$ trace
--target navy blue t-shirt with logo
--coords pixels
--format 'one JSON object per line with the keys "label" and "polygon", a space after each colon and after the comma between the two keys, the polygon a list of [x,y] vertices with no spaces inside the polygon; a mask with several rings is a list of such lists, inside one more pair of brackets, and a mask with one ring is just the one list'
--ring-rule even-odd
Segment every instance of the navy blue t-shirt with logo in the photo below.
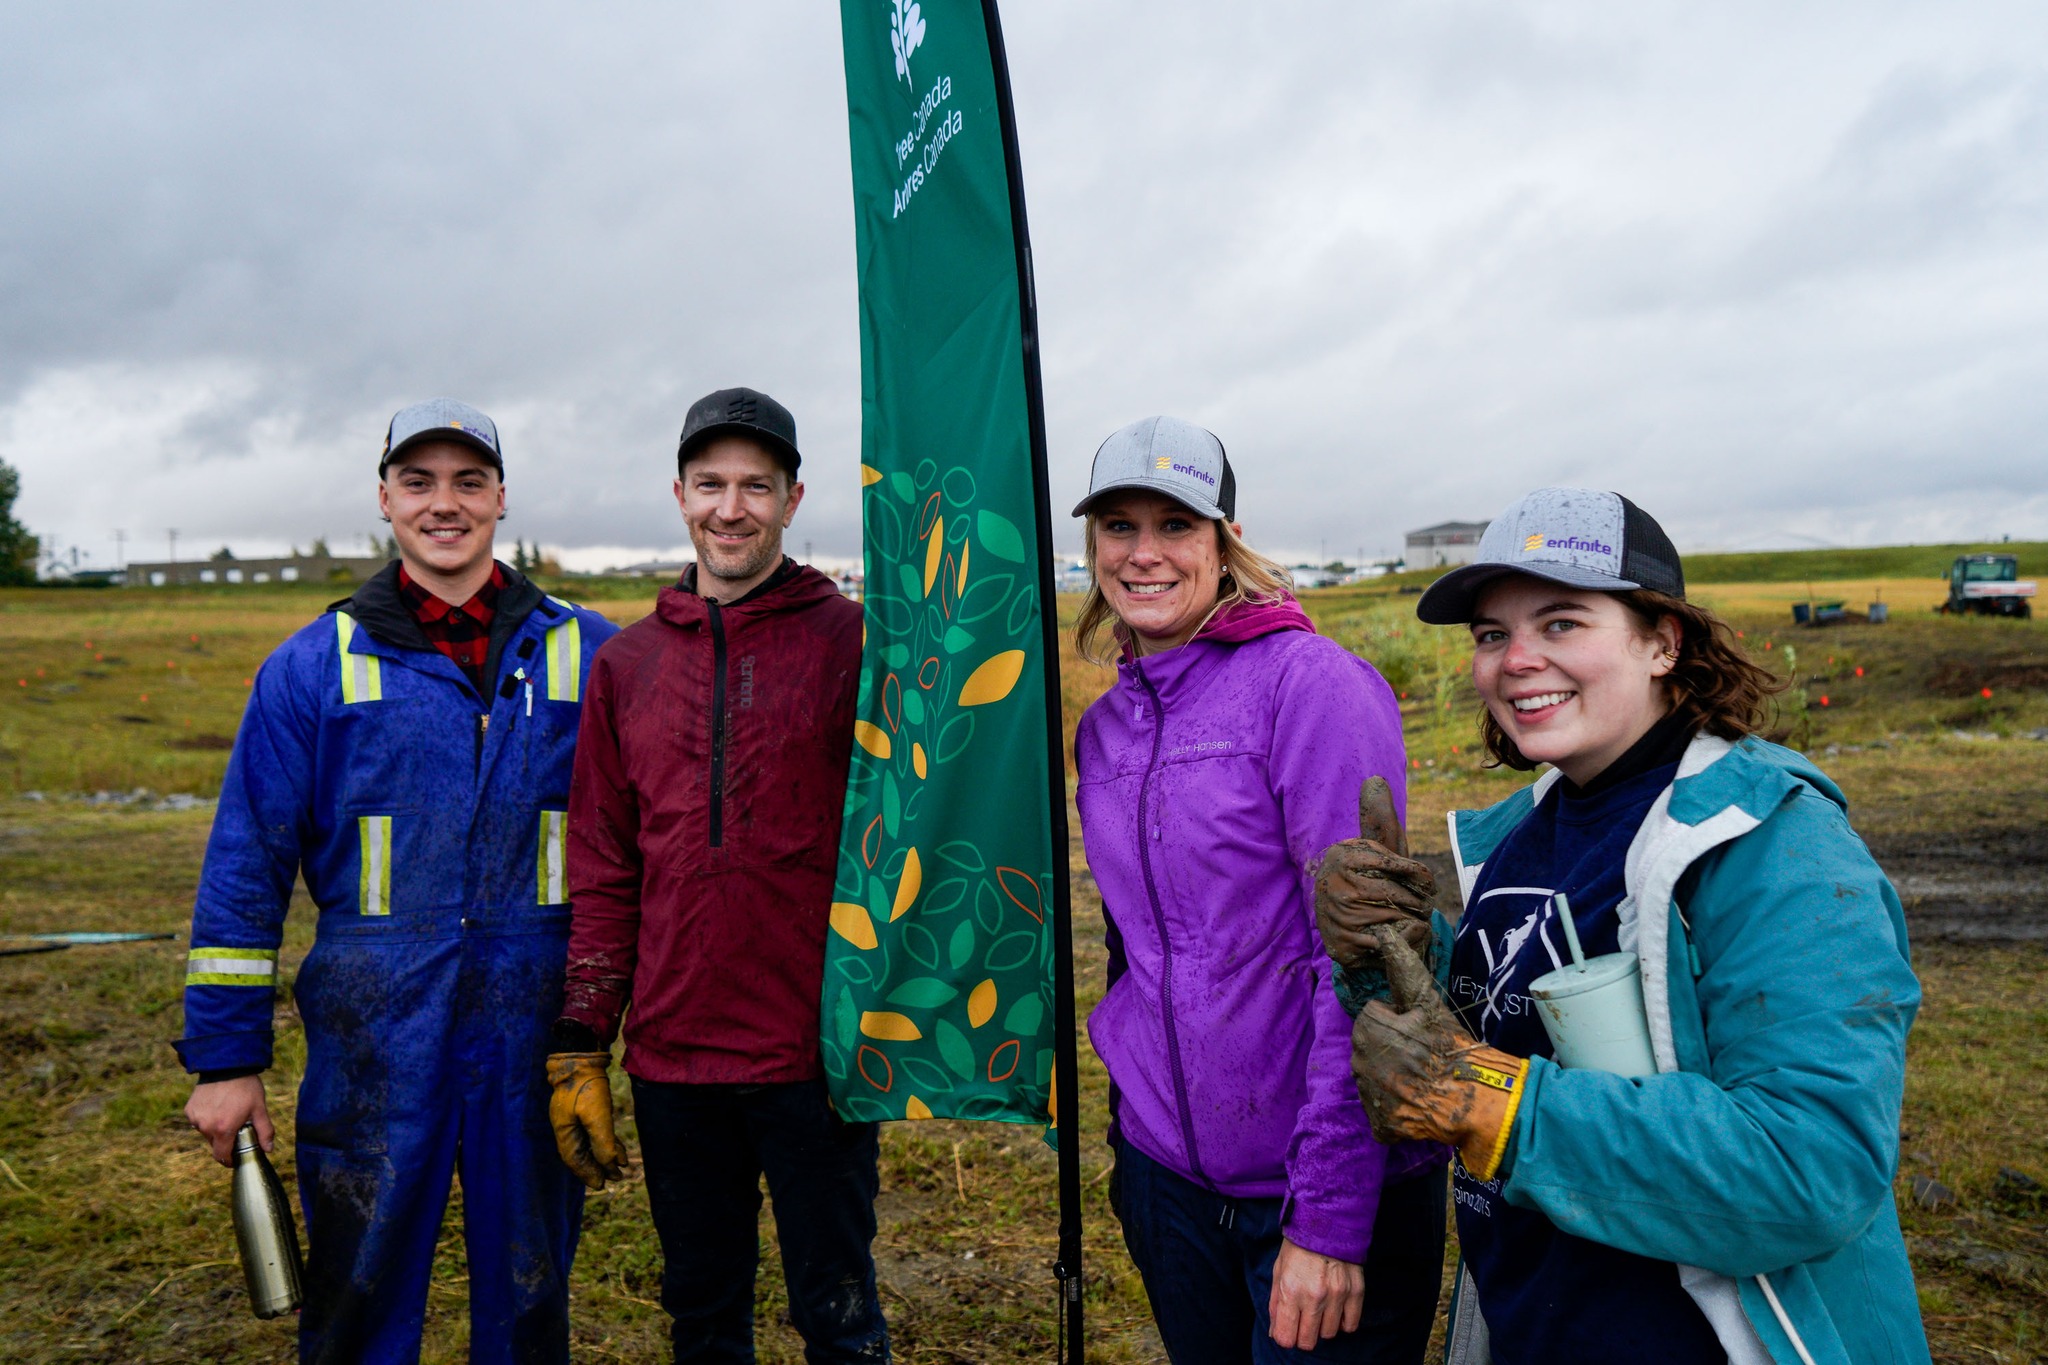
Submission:
{"label": "navy blue t-shirt with logo", "polygon": [[[1528,992],[1529,982],[1571,961],[1553,895],[1565,893],[1586,956],[1616,952],[1627,849],[1653,803],[1676,774],[1675,759],[1577,794],[1560,781],[1486,860],[1452,942],[1450,999],[1475,1037],[1514,1056],[1551,1056],[1550,1043]],[[1727,1356],[1698,1307],[1679,1284],[1676,1266],[1566,1234],[1540,1212],[1510,1204],[1501,1194],[1501,1179],[1480,1183],[1459,1164],[1454,1167],[1453,1193],[1461,1250],[1476,1283],[1496,1365],[1635,1365],[1649,1357],[1664,1365],[1725,1365]]]}

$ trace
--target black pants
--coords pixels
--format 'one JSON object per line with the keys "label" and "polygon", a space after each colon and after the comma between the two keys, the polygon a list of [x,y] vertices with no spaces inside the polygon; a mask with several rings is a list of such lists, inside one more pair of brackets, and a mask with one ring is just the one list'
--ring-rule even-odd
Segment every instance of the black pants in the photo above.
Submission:
{"label": "black pants", "polygon": [[635,1113],[652,1213],[664,1256],[662,1305],[670,1315],[677,1362],[752,1362],[760,1178],[765,1172],[774,1210],[792,1321],[802,1336],[809,1365],[890,1360],[870,1246],[877,1230],[873,1207],[879,1185],[877,1125],[842,1122],[829,1107],[823,1081],[767,1085],[700,1085],[655,1083],[633,1078]]}
{"label": "black pants", "polygon": [[1111,1194],[1131,1257],[1139,1270],[1164,1344],[1175,1365],[1276,1365],[1280,1362],[1342,1362],[1346,1365],[1421,1365],[1438,1302],[1446,1232],[1446,1174],[1442,1168],[1384,1187],[1363,1269],[1364,1301],[1360,1327],[1305,1350],[1279,1347],[1269,1335],[1268,1306],[1274,1266],[1283,1238],[1280,1198],[1234,1198],[1209,1191],[1155,1161],[1126,1142],[1118,1142]]}

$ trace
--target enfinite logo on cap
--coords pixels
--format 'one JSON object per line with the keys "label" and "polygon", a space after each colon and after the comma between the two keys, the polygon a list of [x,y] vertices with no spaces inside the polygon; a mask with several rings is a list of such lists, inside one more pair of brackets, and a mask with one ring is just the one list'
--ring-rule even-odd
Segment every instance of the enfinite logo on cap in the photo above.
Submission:
{"label": "enfinite logo on cap", "polygon": [[1611,546],[1600,540],[1576,536],[1552,537],[1539,532],[1528,535],[1523,543],[1523,554],[1529,554],[1544,549],[1612,556],[1615,552]]}
{"label": "enfinite logo on cap", "polygon": [[1154,468],[1158,470],[1168,470],[1171,466],[1171,462],[1168,456],[1159,456],[1155,461]]}

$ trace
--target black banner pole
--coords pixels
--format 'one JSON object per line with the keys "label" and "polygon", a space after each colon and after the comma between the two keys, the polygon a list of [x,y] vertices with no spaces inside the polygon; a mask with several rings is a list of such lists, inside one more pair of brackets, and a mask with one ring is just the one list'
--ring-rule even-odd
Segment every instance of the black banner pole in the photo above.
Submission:
{"label": "black banner pole", "polygon": [[1064,733],[1060,678],[1056,580],[1035,289],[1012,91],[996,0],[982,0],[1003,142],[1017,260],[1024,367],[1039,552],[1051,832],[1054,841],[1052,890],[1055,927],[1056,1060],[1053,1083],[1058,1149],[1059,1224],[1058,1255],[1054,1268],[1060,1304],[1060,1360],[1066,1365],[1082,1365],[1085,1359],[1077,1040]]}

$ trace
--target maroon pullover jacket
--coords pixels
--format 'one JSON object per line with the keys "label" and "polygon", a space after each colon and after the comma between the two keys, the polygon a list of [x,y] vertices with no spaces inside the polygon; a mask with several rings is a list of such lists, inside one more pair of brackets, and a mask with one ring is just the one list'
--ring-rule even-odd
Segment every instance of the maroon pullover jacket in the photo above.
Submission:
{"label": "maroon pullover jacket", "polygon": [[567,860],[573,912],[562,1019],[610,1042],[630,999],[624,1065],[631,1075],[654,1082],[761,1083],[800,1081],[820,1076],[819,1015],[824,948],[851,751],[862,637],[862,610],[816,570],[788,564],[757,594],[724,608],[680,586],[663,589],[654,612],[599,649],[589,673],[570,799]]}

